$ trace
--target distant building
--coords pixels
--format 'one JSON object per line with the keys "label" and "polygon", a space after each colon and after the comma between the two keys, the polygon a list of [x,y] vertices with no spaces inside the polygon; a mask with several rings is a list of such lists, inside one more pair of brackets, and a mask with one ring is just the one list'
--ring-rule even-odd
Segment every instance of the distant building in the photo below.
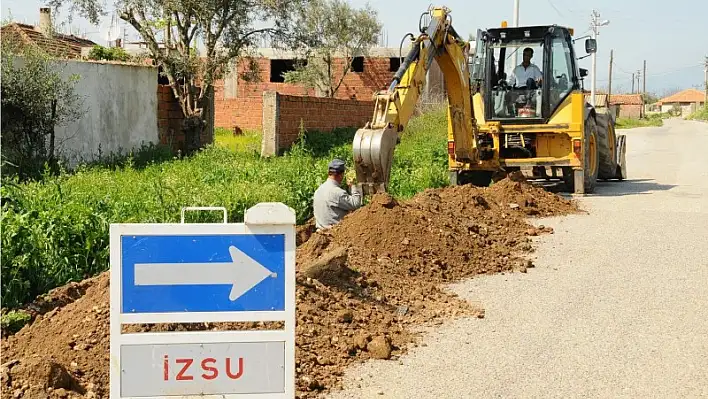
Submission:
{"label": "distant building", "polygon": [[53,32],[50,8],[44,7],[40,9],[40,21],[39,26],[36,26],[14,22],[2,26],[0,35],[1,34],[3,42],[11,42],[19,46],[35,46],[42,50],[50,56],[62,58],[79,59],[87,56],[91,49],[97,44],[90,40],[71,35],[62,34],[57,32]]}
{"label": "distant building", "polygon": [[[608,107],[613,109],[617,117],[630,118],[638,119],[644,116],[644,103],[641,94],[618,94],[596,93],[595,96],[595,106],[598,108],[606,108]],[[590,102],[591,95],[586,93],[585,97],[587,102]]]}
{"label": "distant building", "polygon": [[617,117],[629,118],[633,118],[637,119],[645,116],[644,107],[644,102],[641,94],[609,94],[607,102],[610,107],[616,107],[618,111]]}
{"label": "distant building", "polygon": [[[603,93],[596,93],[595,96],[595,107],[598,108],[606,108],[607,106],[607,94]],[[591,94],[586,93],[585,98],[586,102],[591,103]]]}
{"label": "distant building", "polygon": [[685,115],[693,112],[697,109],[705,105],[705,93],[696,89],[691,88],[661,99],[658,102],[661,108],[661,112],[670,112],[674,107],[678,107],[681,109],[681,113]]}

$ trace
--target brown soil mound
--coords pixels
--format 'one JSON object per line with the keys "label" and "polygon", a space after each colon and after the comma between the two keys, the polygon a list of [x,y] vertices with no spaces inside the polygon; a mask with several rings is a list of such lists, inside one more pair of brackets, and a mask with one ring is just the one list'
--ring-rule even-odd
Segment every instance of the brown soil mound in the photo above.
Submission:
{"label": "brown soil mound", "polygon": [[[530,263],[521,256],[532,249],[529,236],[550,231],[535,229],[523,220],[528,215],[548,216],[578,211],[573,203],[525,182],[506,179],[484,189],[467,186],[425,191],[407,201],[397,201],[387,195],[376,195],[369,205],[347,216],[344,221],[331,230],[314,233],[312,227],[299,228],[297,258],[297,291],[296,364],[298,397],[313,397],[324,390],[338,387],[345,368],[352,363],[372,358],[396,358],[415,340],[411,325],[462,315],[483,316],[483,312],[441,290],[440,283],[480,274],[517,270],[525,272]],[[69,397],[87,398],[108,397],[109,370],[109,280],[107,272],[80,285],[66,300],[53,301],[57,308],[48,312],[45,305],[32,323],[13,336],[3,338],[2,398]],[[131,326],[131,331],[263,327],[260,322],[246,326],[242,324]],[[34,378],[26,370],[45,369]]]}

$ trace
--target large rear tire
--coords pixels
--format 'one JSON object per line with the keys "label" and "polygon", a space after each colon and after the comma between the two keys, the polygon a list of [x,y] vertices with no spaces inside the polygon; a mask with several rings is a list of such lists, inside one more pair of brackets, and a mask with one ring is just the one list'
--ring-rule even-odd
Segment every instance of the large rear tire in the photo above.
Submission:
{"label": "large rear tire", "polygon": [[598,178],[605,180],[614,178],[617,170],[617,164],[615,156],[616,137],[615,136],[614,125],[609,114],[599,113],[595,115],[597,131],[599,164]]}

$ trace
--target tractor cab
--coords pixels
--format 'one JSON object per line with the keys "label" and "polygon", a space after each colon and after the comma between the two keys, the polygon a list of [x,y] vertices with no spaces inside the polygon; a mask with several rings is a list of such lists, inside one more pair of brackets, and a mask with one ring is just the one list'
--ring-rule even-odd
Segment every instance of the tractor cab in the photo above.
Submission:
{"label": "tractor cab", "polygon": [[[509,28],[501,27],[478,32],[471,78],[476,81],[483,98],[486,121],[499,121],[505,124],[545,124],[565,99],[573,92],[582,89],[582,78],[587,75],[587,71],[578,67],[572,39],[572,30],[556,25]],[[585,48],[589,54],[595,51],[594,39],[587,39]],[[512,66],[515,54],[518,61]]]}

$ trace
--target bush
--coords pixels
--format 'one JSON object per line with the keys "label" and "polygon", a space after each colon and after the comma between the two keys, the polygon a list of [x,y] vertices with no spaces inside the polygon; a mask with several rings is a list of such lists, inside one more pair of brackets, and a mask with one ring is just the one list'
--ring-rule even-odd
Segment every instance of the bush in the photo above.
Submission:
{"label": "bush", "polygon": [[[352,141],[355,129],[339,129],[331,133],[307,132],[284,156],[264,159],[252,151],[235,151],[218,144],[209,147],[191,157],[146,165],[140,169],[130,162],[101,166],[81,166],[72,175],[47,176],[41,181],[20,183],[15,179],[5,181],[1,188],[3,209],[0,219],[2,226],[2,301],[5,307],[16,308],[55,287],[94,275],[108,268],[110,223],[178,223],[182,206],[223,206],[227,208],[230,222],[242,222],[245,210],[260,202],[282,202],[295,209],[298,223],[303,223],[312,217],[312,196],[326,176],[326,164],[335,156],[352,165]],[[390,190],[395,196],[408,197],[428,187],[438,187],[447,184],[446,113],[442,111],[421,116],[412,121],[395,153]],[[219,220],[217,214],[192,214],[186,222],[214,222]]]}
{"label": "bush", "polygon": [[691,120],[697,120],[708,121],[708,105],[706,105],[706,106],[700,109],[688,116],[687,117],[686,119]]}
{"label": "bush", "polygon": [[83,113],[83,99],[74,92],[74,85],[79,76],[72,76],[67,79],[61,77],[63,63],[50,58],[40,50],[32,46],[28,46],[20,50],[10,41],[3,41],[2,52],[1,112],[2,116],[2,175],[17,175],[21,180],[38,178],[48,166],[54,170],[58,169],[59,160],[55,151],[55,128],[77,120]]}
{"label": "bush", "polygon": [[107,48],[99,45],[95,45],[89,53],[88,58],[92,60],[125,61],[130,61],[131,57],[123,48],[117,47]]}

